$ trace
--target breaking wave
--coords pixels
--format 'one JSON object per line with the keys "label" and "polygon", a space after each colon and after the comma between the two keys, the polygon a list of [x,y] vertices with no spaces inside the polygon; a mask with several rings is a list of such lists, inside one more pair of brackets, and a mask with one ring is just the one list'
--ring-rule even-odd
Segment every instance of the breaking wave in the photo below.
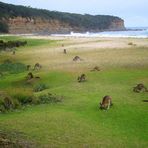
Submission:
{"label": "breaking wave", "polygon": [[58,36],[73,37],[118,37],[129,38],[127,37],[134,38],[148,38],[148,28],[127,28],[127,30],[125,31],[109,31],[99,32],[93,33],[89,32],[83,33],[78,33],[72,32],[69,34],[52,34],[52,36]]}

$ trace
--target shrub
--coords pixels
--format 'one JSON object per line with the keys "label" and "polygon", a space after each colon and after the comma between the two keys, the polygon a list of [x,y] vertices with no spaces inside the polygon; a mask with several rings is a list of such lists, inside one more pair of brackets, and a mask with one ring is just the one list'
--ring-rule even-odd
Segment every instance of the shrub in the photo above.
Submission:
{"label": "shrub", "polygon": [[34,91],[35,92],[39,92],[44,90],[48,88],[45,84],[39,84],[35,86]]}
{"label": "shrub", "polygon": [[0,113],[3,112],[7,111],[6,110],[4,106],[1,102],[0,100]]}
{"label": "shrub", "polygon": [[50,94],[49,92],[48,94],[46,94],[39,96],[39,99],[40,103],[44,103],[42,104],[49,103],[54,103],[61,102],[63,98],[63,97],[58,96]]}
{"label": "shrub", "polygon": [[15,106],[15,105],[12,98],[10,96],[2,95],[0,97],[0,112],[5,112],[6,110],[10,110],[16,107]]}
{"label": "shrub", "polygon": [[22,105],[31,104],[33,101],[34,100],[34,96],[26,94],[15,94],[14,97],[17,101],[18,99],[18,102]]}
{"label": "shrub", "polygon": [[8,109],[6,110],[12,109],[14,105],[13,101],[11,97],[5,97],[3,101],[3,102],[5,109]]}
{"label": "shrub", "polygon": [[40,102],[38,97],[33,96],[33,93],[27,92],[20,92],[13,94],[9,95],[5,92],[0,92],[0,113],[3,112],[9,111],[9,110],[11,111],[15,109],[18,109],[25,105],[32,104],[39,104]]}
{"label": "shrub", "polygon": [[5,112],[6,109],[5,109],[4,105],[3,101],[4,102],[2,98],[0,98],[0,112]]}
{"label": "shrub", "polygon": [[0,32],[3,33],[8,33],[8,25],[5,23],[0,21]]}
{"label": "shrub", "polygon": [[[0,45],[0,49],[5,51],[7,48],[11,49],[15,47],[25,46],[27,43],[27,41],[11,41],[5,42],[1,40]],[[10,51],[11,51],[11,50],[10,49]]]}

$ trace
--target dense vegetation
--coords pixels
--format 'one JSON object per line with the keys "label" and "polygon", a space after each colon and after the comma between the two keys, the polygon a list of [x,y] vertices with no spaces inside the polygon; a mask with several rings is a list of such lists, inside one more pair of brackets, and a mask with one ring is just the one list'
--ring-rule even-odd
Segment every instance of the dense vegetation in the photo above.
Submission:
{"label": "dense vegetation", "polygon": [[[50,11],[42,9],[37,9],[29,7],[21,6],[16,6],[11,4],[7,4],[0,2],[0,18],[5,17],[3,18],[7,18],[11,17],[11,18],[19,16],[23,17],[32,18],[39,17],[51,20],[54,19],[56,19],[60,21],[65,22],[69,24],[73,27],[81,27],[90,30],[98,29],[96,30],[108,29],[112,21],[117,20],[122,20],[118,17],[117,17],[106,15],[94,15],[84,14],[86,15],[79,14],[69,13],[53,11]],[[4,31],[8,29],[3,29],[2,32],[6,32]]]}
{"label": "dense vegetation", "polygon": [[0,52],[2,50],[6,50],[7,48],[10,49],[17,47],[24,46],[28,43],[25,41],[11,41],[5,42],[2,40],[0,40]]}
{"label": "dense vegetation", "polygon": [[0,19],[0,32],[7,33],[8,33],[8,26],[4,21],[3,23]]}

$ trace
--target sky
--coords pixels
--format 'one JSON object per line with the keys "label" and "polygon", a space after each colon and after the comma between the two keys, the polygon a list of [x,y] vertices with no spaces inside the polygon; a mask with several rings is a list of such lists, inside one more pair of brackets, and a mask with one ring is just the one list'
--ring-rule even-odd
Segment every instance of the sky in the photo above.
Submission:
{"label": "sky", "polygon": [[99,15],[111,15],[121,17],[125,22],[125,26],[128,27],[148,27],[148,0],[0,0],[2,2],[9,3],[13,4],[20,5],[30,6],[34,8],[39,8],[57,11],[67,12],[74,13],[86,14]]}

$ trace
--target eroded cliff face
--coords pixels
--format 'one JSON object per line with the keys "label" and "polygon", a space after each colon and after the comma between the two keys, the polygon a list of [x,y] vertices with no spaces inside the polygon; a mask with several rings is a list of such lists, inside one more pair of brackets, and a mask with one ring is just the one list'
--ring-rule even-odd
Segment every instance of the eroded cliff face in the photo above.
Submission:
{"label": "eroded cliff face", "polygon": [[44,34],[59,33],[63,33],[70,32],[72,28],[66,23],[60,22],[57,20],[50,20],[39,18],[27,18],[18,17],[14,18],[10,18],[6,21],[8,25],[9,29],[9,33],[16,34],[26,34],[35,33]]}
{"label": "eroded cliff face", "polygon": [[[30,18],[16,17],[14,18],[10,18],[6,20],[4,20],[8,25],[9,29],[9,33],[16,34],[30,34],[34,33],[41,34],[46,34],[63,33],[70,33],[71,31],[78,32],[93,31],[91,32],[100,31],[99,29],[97,30],[92,30],[94,29],[88,30],[85,28],[73,27],[68,24],[69,23],[62,22],[58,20],[52,19],[54,20],[50,20],[43,18]],[[116,20],[112,22],[108,29],[109,30],[121,30],[125,29],[124,26],[124,21],[122,20]]]}
{"label": "eroded cliff face", "polygon": [[109,30],[125,30],[124,24],[124,20],[116,20],[112,21],[111,26],[110,24]]}

